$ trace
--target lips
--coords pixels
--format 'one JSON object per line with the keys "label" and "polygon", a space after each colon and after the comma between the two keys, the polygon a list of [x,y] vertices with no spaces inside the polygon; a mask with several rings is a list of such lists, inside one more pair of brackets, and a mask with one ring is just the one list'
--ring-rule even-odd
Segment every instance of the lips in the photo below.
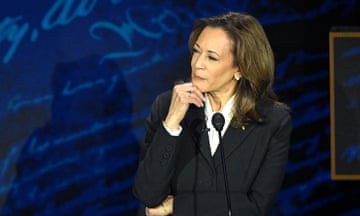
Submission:
{"label": "lips", "polygon": [[199,80],[206,80],[206,79],[200,76],[194,75],[194,79]]}

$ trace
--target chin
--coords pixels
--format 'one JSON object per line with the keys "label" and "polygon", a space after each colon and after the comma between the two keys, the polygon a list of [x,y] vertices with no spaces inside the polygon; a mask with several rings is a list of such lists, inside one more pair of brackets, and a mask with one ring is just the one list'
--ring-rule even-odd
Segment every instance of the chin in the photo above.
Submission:
{"label": "chin", "polygon": [[200,90],[202,93],[209,91],[208,90],[207,88],[201,85],[197,85],[195,84]]}

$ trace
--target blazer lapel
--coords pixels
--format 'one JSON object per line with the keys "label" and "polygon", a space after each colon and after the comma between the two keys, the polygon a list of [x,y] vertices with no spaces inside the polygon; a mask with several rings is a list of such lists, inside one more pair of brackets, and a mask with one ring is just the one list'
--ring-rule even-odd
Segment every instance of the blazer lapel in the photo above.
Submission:
{"label": "blazer lapel", "polygon": [[[239,128],[236,128],[229,126],[223,137],[222,142],[218,147],[214,155],[214,161],[216,166],[220,165],[222,161],[221,160],[221,154],[220,150],[221,146],[220,145],[223,145],[224,149],[225,157],[226,158],[237,148],[242,144],[248,135],[252,132],[255,127],[255,125],[254,124],[250,124],[243,130]],[[249,150],[248,148],[247,151]]]}
{"label": "blazer lapel", "polygon": [[211,155],[208,136],[208,131],[206,126],[204,112],[203,108],[199,108],[191,105],[184,120],[184,122],[189,129],[189,133],[190,133],[194,144],[196,149],[197,154],[200,153],[206,160],[209,166],[210,167],[214,167],[213,159]]}

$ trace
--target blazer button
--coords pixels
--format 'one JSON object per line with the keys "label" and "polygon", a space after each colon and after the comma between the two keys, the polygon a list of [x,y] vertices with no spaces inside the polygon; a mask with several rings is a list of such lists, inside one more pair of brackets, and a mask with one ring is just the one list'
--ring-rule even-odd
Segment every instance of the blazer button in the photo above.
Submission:
{"label": "blazer button", "polygon": [[170,156],[169,153],[164,153],[163,156],[164,159],[170,158],[168,157]]}

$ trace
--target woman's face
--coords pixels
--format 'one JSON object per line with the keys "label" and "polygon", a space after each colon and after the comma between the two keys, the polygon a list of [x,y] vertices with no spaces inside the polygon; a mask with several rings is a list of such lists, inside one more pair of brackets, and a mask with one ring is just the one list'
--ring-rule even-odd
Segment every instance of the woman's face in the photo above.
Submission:
{"label": "woman's face", "polygon": [[233,66],[232,42],[227,35],[221,28],[205,27],[199,36],[193,47],[193,53],[191,61],[192,73],[192,83],[198,87],[203,92],[219,94],[233,94],[237,82],[234,78],[234,76],[239,77],[241,76],[238,68]]}

